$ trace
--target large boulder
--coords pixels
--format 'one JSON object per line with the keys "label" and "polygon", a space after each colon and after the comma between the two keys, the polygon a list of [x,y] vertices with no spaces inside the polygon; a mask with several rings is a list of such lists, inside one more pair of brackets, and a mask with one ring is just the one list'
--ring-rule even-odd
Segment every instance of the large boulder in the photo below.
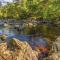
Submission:
{"label": "large boulder", "polygon": [[50,56],[45,60],[49,59],[47,60],[60,60],[60,35],[55,41],[55,43],[54,41],[52,47],[50,51]]}
{"label": "large boulder", "polygon": [[6,43],[1,43],[0,46],[0,60],[38,60],[35,53],[27,42],[23,42],[18,40],[19,39],[13,38],[10,42],[8,46]]}

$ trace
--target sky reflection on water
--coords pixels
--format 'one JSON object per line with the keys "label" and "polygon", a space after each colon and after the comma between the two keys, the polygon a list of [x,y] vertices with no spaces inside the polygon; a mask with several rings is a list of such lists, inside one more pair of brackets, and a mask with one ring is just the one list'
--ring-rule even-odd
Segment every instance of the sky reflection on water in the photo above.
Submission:
{"label": "sky reflection on water", "polygon": [[34,47],[36,45],[42,45],[46,47],[47,45],[47,41],[42,37],[36,37],[32,38],[32,36],[30,36],[18,34],[17,33],[15,29],[10,29],[4,28],[0,28],[0,35],[4,34],[8,36],[7,39],[8,41],[13,38],[16,38],[22,41],[26,41],[27,42],[32,46]]}

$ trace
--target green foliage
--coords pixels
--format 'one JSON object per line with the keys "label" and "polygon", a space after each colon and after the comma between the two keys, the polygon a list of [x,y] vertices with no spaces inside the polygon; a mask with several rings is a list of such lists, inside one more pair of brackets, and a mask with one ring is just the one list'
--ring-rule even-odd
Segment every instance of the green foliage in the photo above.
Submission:
{"label": "green foliage", "polygon": [[[41,20],[41,17],[44,22],[44,20],[51,21],[53,25],[51,27],[47,25],[43,24],[44,25],[37,25],[36,27],[28,28],[30,27],[25,27],[24,32],[27,34],[31,34],[36,33],[37,34],[41,34],[41,33],[45,35],[50,35],[48,36],[52,35],[50,36],[56,35],[60,35],[59,30],[60,30],[59,26],[60,28],[60,23],[59,25],[60,19],[60,1],[58,0],[22,0],[22,1],[18,3],[14,3],[8,4],[7,5],[0,8],[0,19],[3,19],[1,18],[6,19],[4,18],[11,19],[22,20],[23,19],[27,20],[30,19],[30,21],[32,17],[34,20]],[[56,26],[58,27],[53,26],[54,24],[54,23],[58,24]]]}
{"label": "green foliage", "polygon": [[59,0],[55,0],[51,1],[52,0],[45,0],[47,1],[43,0],[23,0],[19,3],[14,3],[8,4],[5,6],[0,8],[0,18],[7,18],[12,19],[10,18],[15,19],[27,19],[33,17],[37,19],[37,18],[41,18],[42,17],[44,19],[51,20],[55,19],[60,18],[60,5]]}

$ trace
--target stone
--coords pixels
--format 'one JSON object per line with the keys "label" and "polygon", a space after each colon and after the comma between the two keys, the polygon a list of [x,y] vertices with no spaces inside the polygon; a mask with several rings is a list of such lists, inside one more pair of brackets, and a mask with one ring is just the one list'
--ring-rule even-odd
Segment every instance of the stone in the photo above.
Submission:
{"label": "stone", "polygon": [[6,35],[1,35],[0,37],[1,41],[5,41],[7,37]]}
{"label": "stone", "polygon": [[53,41],[52,47],[50,51],[50,54],[46,60],[60,60],[60,35],[55,41],[54,43]]}
{"label": "stone", "polygon": [[60,52],[60,35],[55,41],[54,43],[53,41],[52,50],[54,52]]}
{"label": "stone", "polygon": [[9,44],[11,45],[12,43],[12,47],[17,46],[13,49],[11,49],[11,47],[7,45],[6,41],[5,43],[1,43],[0,46],[0,60],[38,60],[38,59],[34,51],[34,49],[33,51],[29,44],[25,41],[23,42],[15,38],[13,38],[10,42]]}
{"label": "stone", "polygon": [[52,53],[52,55],[51,55],[47,58],[44,60],[60,60],[60,53]]}

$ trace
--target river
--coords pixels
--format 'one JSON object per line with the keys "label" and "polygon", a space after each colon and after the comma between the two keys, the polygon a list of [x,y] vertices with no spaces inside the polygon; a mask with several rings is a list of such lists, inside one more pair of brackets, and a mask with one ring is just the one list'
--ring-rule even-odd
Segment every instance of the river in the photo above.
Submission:
{"label": "river", "polygon": [[47,46],[47,42],[46,41],[42,36],[38,37],[34,37],[27,35],[18,34],[17,30],[12,28],[12,29],[7,28],[3,27],[0,27],[0,35],[4,35],[3,34],[8,36],[9,39],[14,38],[16,38],[23,41],[31,42],[31,45],[33,41],[36,45],[39,44],[46,46]]}
{"label": "river", "polygon": [[39,37],[27,36],[29,35],[18,34],[17,30],[12,28],[13,29],[9,28],[11,29],[4,27],[0,27],[0,35],[4,35],[2,34],[7,35],[7,39],[6,39],[8,43],[12,38],[16,38],[22,41],[25,41],[28,42],[31,46],[33,50],[36,46],[40,45],[38,46],[45,46],[43,47],[47,48],[48,44],[46,40],[45,41],[44,37],[41,36]]}

